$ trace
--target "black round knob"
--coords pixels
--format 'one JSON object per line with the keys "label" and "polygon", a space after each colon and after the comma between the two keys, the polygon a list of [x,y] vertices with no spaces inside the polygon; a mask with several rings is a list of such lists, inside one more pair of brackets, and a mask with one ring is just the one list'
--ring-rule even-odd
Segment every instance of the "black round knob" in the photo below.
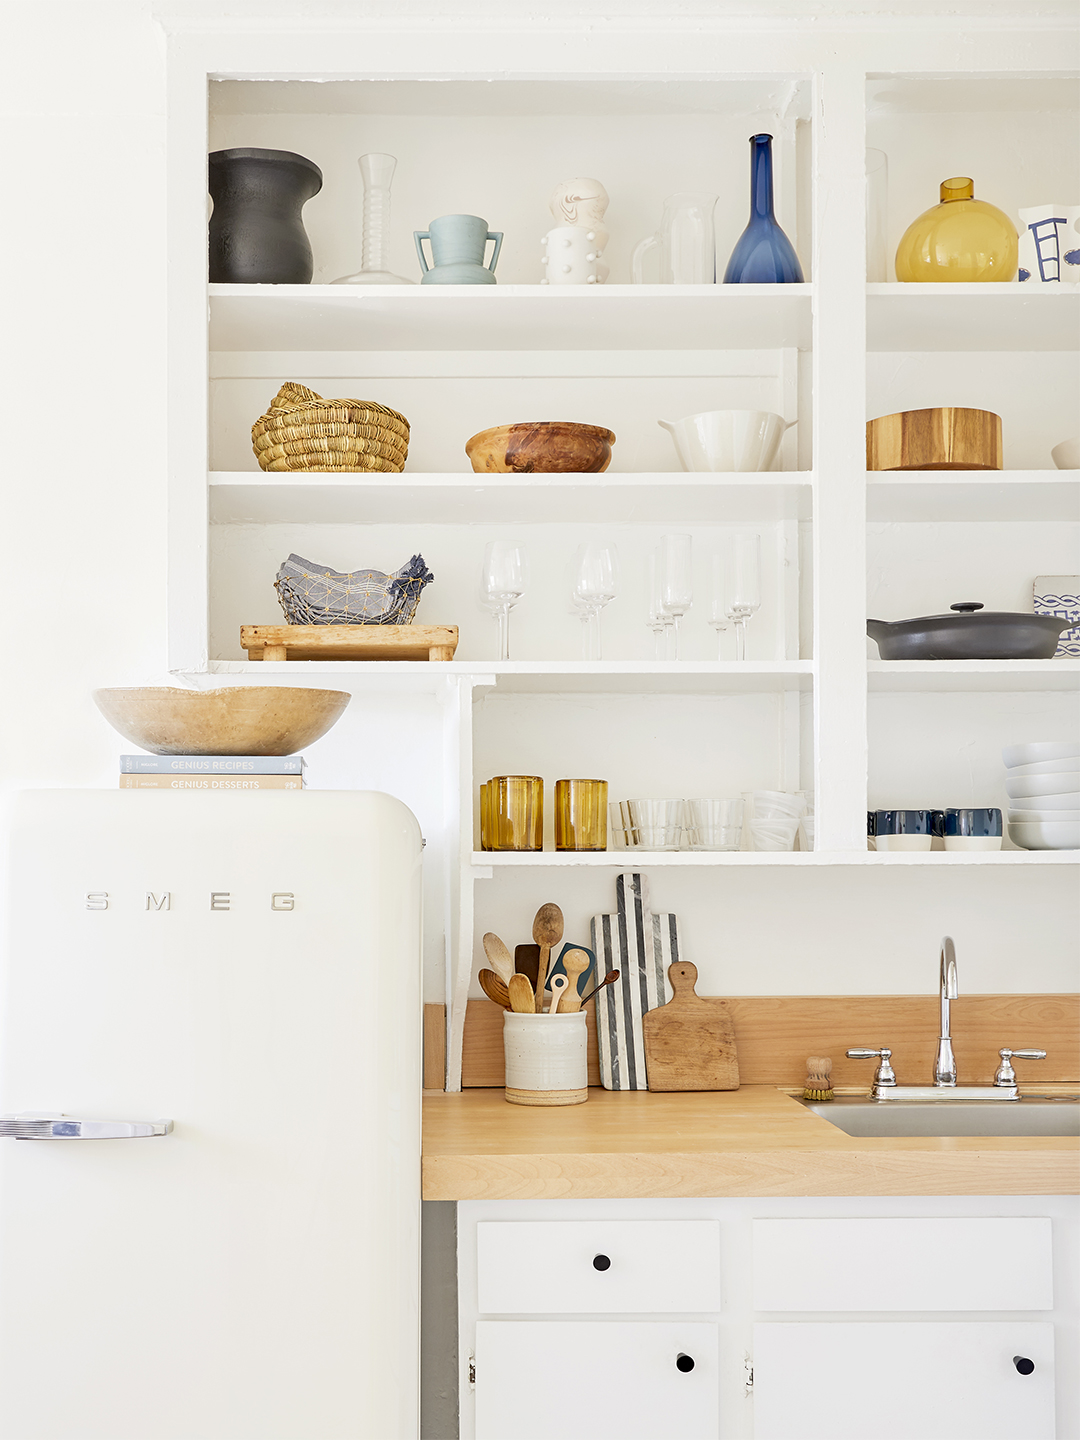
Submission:
{"label": "black round knob", "polygon": [[1032,1374],[1036,1367],[1034,1363],[1031,1359],[1021,1356],[1013,1356],[1013,1363],[1018,1373],[1025,1376]]}
{"label": "black round knob", "polygon": [[599,1254],[594,1257],[592,1263],[594,1269],[601,1272],[607,1271],[611,1266],[611,1261],[609,1257],[603,1254]]}
{"label": "black round knob", "polygon": [[970,613],[975,612],[984,608],[983,602],[961,602],[950,605],[950,609],[957,612],[966,613]]}
{"label": "black round knob", "polygon": [[695,1367],[695,1362],[693,1358],[684,1353],[680,1353],[677,1357],[676,1364],[678,1370],[683,1373],[690,1373]]}

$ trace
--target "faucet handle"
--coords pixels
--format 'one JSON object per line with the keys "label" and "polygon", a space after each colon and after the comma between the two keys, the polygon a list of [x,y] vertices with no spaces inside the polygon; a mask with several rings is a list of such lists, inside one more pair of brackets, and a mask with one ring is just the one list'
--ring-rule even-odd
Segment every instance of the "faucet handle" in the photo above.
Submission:
{"label": "faucet handle", "polygon": [[994,1084],[998,1087],[1017,1086],[1017,1079],[1011,1063],[1012,1058],[1031,1059],[1046,1059],[1047,1052],[1042,1049],[1017,1049],[1001,1048],[999,1052],[1001,1063],[995,1075]]}
{"label": "faucet handle", "polygon": [[874,1080],[875,1085],[892,1087],[896,1085],[896,1077],[890,1063],[892,1052],[889,1048],[874,1049],[860,1047],[846,1050],[847,1057],[857,1059],[880,1058],[881,1062],[875,1073]]}

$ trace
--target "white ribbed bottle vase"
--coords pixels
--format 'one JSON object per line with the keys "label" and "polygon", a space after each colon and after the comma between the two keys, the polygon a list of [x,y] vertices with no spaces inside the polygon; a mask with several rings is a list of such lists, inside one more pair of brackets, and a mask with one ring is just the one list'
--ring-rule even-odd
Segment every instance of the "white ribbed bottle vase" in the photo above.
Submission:
{"label": "white ribbed bottle vase", "polygon": [[359,157],[358,162],[364,186],[361,267],[358,272],[335,280],[334,284],[411,284],[415,282],[388,271],[385,267],[385,244],[389,229],[391,184],[396,166],[396,158],[387,154],[371,153]]}

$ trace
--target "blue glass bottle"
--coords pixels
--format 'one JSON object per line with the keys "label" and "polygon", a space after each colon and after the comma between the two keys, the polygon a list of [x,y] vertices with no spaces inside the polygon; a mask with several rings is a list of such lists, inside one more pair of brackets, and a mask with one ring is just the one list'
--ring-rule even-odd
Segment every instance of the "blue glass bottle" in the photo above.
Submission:
{"label": "blue glass bottle", "polygon": [[802,283],[804,278],[799,260],[791,243],[777,222],[774,214],[771,146],[772,136],[767,134],[751,136],[751,216],[728,261],[723,283]]}

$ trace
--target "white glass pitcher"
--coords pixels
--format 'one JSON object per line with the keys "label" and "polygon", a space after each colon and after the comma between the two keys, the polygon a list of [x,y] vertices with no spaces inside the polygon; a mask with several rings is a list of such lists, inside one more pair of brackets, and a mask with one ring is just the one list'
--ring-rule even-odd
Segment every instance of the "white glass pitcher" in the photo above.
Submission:
{"label": "white glass pitcher", "polygon": [[659,284],[714,284],[716,279],[715,240],[713,214],[718,197],[713,194],[680,192],[666,198],[660,229],[636,245],[631,257],[632,283],[643,284],[643,259],[647,251],[659,246]]}

